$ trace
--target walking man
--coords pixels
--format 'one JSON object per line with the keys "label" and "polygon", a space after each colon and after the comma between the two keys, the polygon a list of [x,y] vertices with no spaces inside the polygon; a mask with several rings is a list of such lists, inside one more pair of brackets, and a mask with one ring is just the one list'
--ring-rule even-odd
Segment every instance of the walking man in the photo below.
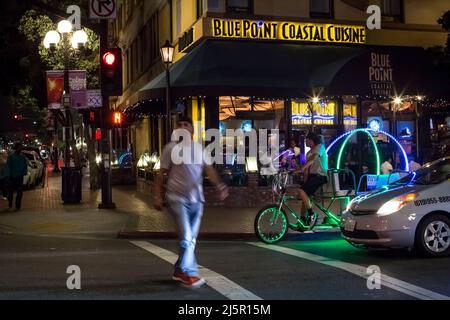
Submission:
{"label": "walking man", "polygon": [[[198,288],[204,284],[205,280],[199,277],[197,261],[195,255],[196,240],[200,227],[205,199],[203,193],[203,171],[215,186],[221,201],[227,197],[227,187],[221,181],[217,173],[211,165],[210,161],[206,161],[201,144],[193,141],[194,130],[192,120],[187,117],[181,117],[178,122],[178,129],[187,129],[188,136],[184,135],[182,141],[172,142],[165,146],[161,158],[161,169],[158,175],[154,197],[154,205],[157,210],[162,210],[163,196],[162,190],[164,174],[168,174],[166,197],[168,210],[176,222],[179,239],[179,257],[174,267],[173,279],[190,288]],[[177,156],[183,154],[182,162]]]}
{"label": "walking man", "polygon": [[8,195],[9,209],[12,210],[13,200],[13,195],[16,190],[17,193],[15,207],[17,211],[21,209],[21,205],[23,190],[23,178],[27,173],[27,159],[21,154],[22,148],[22,144],[16,143],[14,146],[14,152],[10,154],[7,160],[6,169],[9,185]]}

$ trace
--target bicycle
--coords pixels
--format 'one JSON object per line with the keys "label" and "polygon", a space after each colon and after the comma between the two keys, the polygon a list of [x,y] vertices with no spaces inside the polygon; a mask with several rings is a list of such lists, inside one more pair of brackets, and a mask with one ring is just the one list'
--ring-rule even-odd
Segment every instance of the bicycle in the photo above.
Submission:
{"label": "bicycle", "polygon": [[[272,185],[273,193],[277,195],[277,202],[266,206],[259,210],[255,218],[254,225],[256,236],[263,242],[269,244],[273,244],[281,240],[285,235],[289,229],[301,232],[310,231],[316,228],[325,229],[340,227],[340,217],[329,209],[335,201],[344,199],[348,202],[351,197],[355,195],[356,185],[356,181],[354,173],[350,170],[330,169],[331,179],[329,173],[329,185],[331,180],[332,195],[330,204],[326,207],[317,200],[314,196],[310,196],[311,203],[325,214],[326,223],[317,224],[315,223],[309,225],[303,221],[296,211],[289,206],[289,202],[294,201],[302,201],[295,196],[287,195],[287,184],[289,176],[293,171],[281,171],[274,177]],[[339,190],[336,187],[335,174],[339,174],[341,171],[352,175],[354,188],[347,190]],[[289,223],[288,215],[285,210],[298,222],[294,224]],[[266,232],[266,224],[268,224],[268,229]]]}

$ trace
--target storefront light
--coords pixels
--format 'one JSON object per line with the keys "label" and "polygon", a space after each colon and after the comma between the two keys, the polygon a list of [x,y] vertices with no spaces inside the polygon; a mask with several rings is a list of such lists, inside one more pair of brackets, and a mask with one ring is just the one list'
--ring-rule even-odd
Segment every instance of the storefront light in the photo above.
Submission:
{"label": "storefront light", "polygon": [[160,169],[160,160],[158,160],[154,166],[153,169],[155,171],[159,171]]}
{"label": "storefront light", "polygon": [[394,99],[394,103],[398,105],[402,103],[402,99],[399,97],[395,97]]}
{"label": "storefront light", "polygon": [[256,157],[247,157],[246,160],[246,172],[258,172],[258,168],[257,159]]}

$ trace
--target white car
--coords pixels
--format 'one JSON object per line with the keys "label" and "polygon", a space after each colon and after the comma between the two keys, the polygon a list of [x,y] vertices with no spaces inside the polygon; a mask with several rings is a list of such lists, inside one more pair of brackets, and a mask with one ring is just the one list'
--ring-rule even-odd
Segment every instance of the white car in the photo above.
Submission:
{"label": "white car", "polygon": [[344,239],[353,244],[368,247],[413,248],[428,256],[445,256],[450,255],[450,157],[445,157],[425,165],[420,169],[393,183],[362,196],[358,196],[349,203],[341,218],[341,229]]}
{"label": "white car", "polygon": [[41,162],[40,157],[35,151],[27,150],[23,150],[22,153],[30,162],[33,169],[33,170],[37,172],[35,173],[36,177],[35,181],[36,183],[40,181],[41,181],[42,178],[44,173],[44,165],[42,161]]}
{"label": "white car", "polygon": [[23,185],[25,189],[29,189],[30,188],[36,184],[37,173],[37,169],[33,167],[32,163],[27,158],[27,173],[23,178]]}

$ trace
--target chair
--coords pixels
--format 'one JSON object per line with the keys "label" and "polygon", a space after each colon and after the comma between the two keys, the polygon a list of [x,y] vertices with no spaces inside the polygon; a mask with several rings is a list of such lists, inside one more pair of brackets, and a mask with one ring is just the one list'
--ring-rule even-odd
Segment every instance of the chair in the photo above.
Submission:
{"label": "chair", "polygon": [[[335,201],[339,201],[340,205],[340,210],[342,213],[343,209],[342,201],[344,201],[344,206],[346,207],[351,197],[354,197],[356,194],[356,180],[354,172],[348,169],[329,169],[327,173],[328,177],[328,182],[321,187],[322,206],[324,206],[324,199],[331,199],[331,201],[327,208],[327,210],[333,205]],[[347,187],[343,187],[343,183],[341,183],[341,178],[346,175],[350,175],[352,185]]]}

